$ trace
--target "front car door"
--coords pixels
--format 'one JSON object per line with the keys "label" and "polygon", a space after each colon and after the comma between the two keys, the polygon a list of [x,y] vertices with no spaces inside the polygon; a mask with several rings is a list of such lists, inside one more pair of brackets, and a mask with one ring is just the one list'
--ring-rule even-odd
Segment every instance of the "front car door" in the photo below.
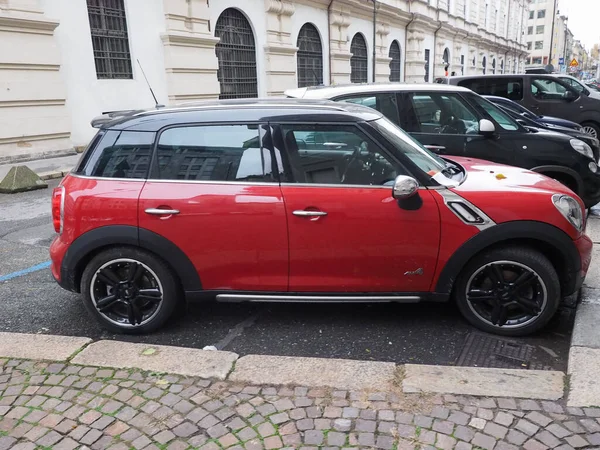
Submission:
{"label": "front car door", "polygon": [[567,92],[571,92],[572,95],[579,97],[578,93],[562,81],[554,77],[546,76],[533,76],[529,78],[530,84],[530,95],[532,99],[531,109],[539,115],[546,115],[559,117],[579,122],[581,99],[579,98],[574,100],[566,98]]}
{"label": "front car door", "polygon": [[437,205],[430,191],[421,189],[422,206],[414,210],[401,209],[392,196],[391,184],[397,175],[408,174],[401,163],[386,147],[369,136],[365,125],[330,123],[281,123],[275,127],[278,145],[284,156],[285,179],[282,188],[288,219],[289,241],[289,290],[295,292],[360,294],[425,292],[429,290],[436,264],[440,235],[440,219]]}
{"label": "front car door", "polygon": [[287,291],[288,273],[288,247],[286,215],[280,188],[277,169],[273,167],[273,151],[270,144],[270,131],[267,126],[256,123],[222,124],[178,126],[164,130],[160,134],[150,177],[143,188],[139,201],[140,240],[153,232],[170,240],[184,252],[198,271],[203,290]]}

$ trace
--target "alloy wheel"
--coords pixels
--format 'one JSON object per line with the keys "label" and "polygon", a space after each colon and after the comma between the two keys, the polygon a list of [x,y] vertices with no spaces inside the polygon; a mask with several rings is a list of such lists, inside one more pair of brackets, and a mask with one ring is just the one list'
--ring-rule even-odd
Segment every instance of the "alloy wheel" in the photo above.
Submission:
{"label": "alloy wheel", "polygon": [[155,317],[161,309],[163,301],[163,288],[158,276],[147,265],[132,259],[122,258],[109,261],[96,270],[92,279],[90,287],[90,292],[93,303],[98,312],[115,325],[126,328],[138,327],[147,323]]}
{"label": "alloy wheel", "polygon": [[481,320],[496,327],[511,328],[515,329],[524,327],[534,321],[545,309],[547,302],[547,291],[546,286],[540,276],[531,268],[523,264],[512,261],[496,261],[482,266],[472,275],[467,283],[466,290],[467,303],[472,312]]}
{"label": "alloy wheel", "polygon": [[583,130],[585,133],[590,135],[595,138],[598,138],[598,134],[595,128],[590,126],[585,126],[584,125]]}

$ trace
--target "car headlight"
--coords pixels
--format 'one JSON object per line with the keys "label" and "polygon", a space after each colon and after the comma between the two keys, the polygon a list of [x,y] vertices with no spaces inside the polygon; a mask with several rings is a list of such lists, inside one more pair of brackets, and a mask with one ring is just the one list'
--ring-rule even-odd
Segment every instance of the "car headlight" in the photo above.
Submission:
{"label": "car headlight", "polygon": [[570,143],[573,149],[577,151],[579,153],[590,158],[590,159],[594,159],[593,152],[590,146],[584,142],[578,139],[572,139],[571,138]]}
{"label": "car headlight", "polygon": [[583,231],[584,219],[584,213],[579,203],[573,197],[563,194],[554,194],[552,197],[552,201],[554,205],[563,216],[579,231]]}

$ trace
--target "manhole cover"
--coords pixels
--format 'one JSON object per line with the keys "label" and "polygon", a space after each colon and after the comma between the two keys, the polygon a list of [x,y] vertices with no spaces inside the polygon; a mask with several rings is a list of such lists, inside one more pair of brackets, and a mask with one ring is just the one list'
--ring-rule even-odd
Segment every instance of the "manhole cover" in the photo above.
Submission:
{"label": "manhole cover", "polygon": [[467,338],[464,346],[457,363],[458,366],[518,369],[531,369],[539,367],[531,367],[533,354],[535,349],[533,346],[521,343],[508,339],[476,333],[471,333]]}

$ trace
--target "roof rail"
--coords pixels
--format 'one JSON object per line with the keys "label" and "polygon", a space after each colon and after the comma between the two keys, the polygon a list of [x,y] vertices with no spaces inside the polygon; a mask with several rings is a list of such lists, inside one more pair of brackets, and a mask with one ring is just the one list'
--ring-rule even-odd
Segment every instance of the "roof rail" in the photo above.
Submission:
{"label": "roof rail", "polygon": [[92,119],[90,123],[92,127],[97,128],[101,128],[105,124],[114,120],[118,118],[131,116],[136,114],[142,112],[142,110],[122,110],[118,111],[114,111],[104,112],[99,116]]}

